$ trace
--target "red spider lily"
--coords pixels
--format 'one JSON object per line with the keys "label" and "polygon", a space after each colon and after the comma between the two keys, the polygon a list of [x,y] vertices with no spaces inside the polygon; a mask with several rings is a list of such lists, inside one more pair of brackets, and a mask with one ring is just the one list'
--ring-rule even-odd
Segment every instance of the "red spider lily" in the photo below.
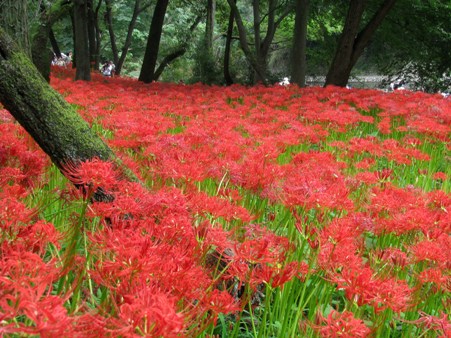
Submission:
{"label": "red spider lily", "polygon": [[20,127],[16,124],[10,123],[1,123],[0,128],[0,183],[17,183],[28,189],[36,185],[41,177],[44,167],[50,163],[43,152],[38,149],[37,145],[30,141],[31,137]]}
{"label": "red spider lily", "polygon": [[83,189],[84,197],[90,199],[96,191],[100,188],[107,191],[113,190],[118,182],[118,175],[115,171],[112,163],[103,161],[97,158],[95,158],[76,164],[68,163],[64,166],[63,171],[66,177],[70,179],[73,184]]}
{"label": "red spider lily", "polygon": [[376,178],[377,176],[378,180],[383,182],[389,180],[391,177],[393,173],[393,170],[389,169],[382,169],[381,171],[377,171],[376,174]]}
{"label": "red spider lily", "polygon": [[390,117],[383,117],[381,121],[379,122],[377,126],[381,134],[386,134],[386,135],[391,133],[391,121]]}
{"label": "red spider lily", "polygon": [[366,326],[362,320],[354,317],[354,313],[347,311],[340,312],[333,310],[326,318],[321,313],[317,317],[317,324],[309,324],[321,337],[369,337],[371,332],[370,328]]}
{"label": "red spider lily", "polygon": [[237,304],[235,300],[229,293],[225,291],[221,291],[215,288],[214,290],[206,294],[202,300],[202,305],[207,311],[211,311],[214,315],[215,322],[219,313],[226,313],[224,314],[240,311],[241,307]]}
{"label": "red spider lily", "polygon": [[[74,183],[84,186],[89,196],[100,186],[115,196],[114,201],[94,203],[88,209],[88,221],[95,219],[96,232],[87,232],[86,250],[90,260],[77,256],[76,274],[89,277],[94,290],[107,291],[107,299],[94,309],[95,302],[89,302],[91,290],[82,290],[77,316],[69,316],[62,307],[65,301],[54,296],[52,286],[63,275],[46,250],[50,242],[58,248],[59,237],[50,223],[39,220],[18,198],[30,196],[30,186],[39,182],[45,161],[25,134],[0,110],[0,216],[2,241],[0,251],[0,323],[5,323],[0,333],[91,337],[126,336],[181,336],[190,334],[190,328],[214,322],[220,313],[231,313],[242,310],[243,305],[235,301],[242,288],[258,294],[264,284],[279,288],[294,278],[318,271],[345,293],[346,302],[373,308],[376,315],[388,309],[397,313],[410,310],[412,294],[423,296],[426,291],[441,292],[449,290],[448,263],[451,199],[443,189],[426,192],[412,186],[399,188],[396,165],[407,166],[414,160],[429,161],[421,145],[435,146],[434,142],[447,141],[451,120],[447,101],[423,94],[405,93],[386,94],[372,90],[345,90],[337,87],[300,89],[295,86],[285,88],[181,86],[159,83],[144,85],[128,79],[114,79],[106,83],[96,75],[90,84],[52,77],[52,82],[70,101],[82,106],[79,113],[90,123],[100,124],[115,136],[108,141],[142,179],[153,183],[149,191],[138,184],[120,181],[111,164],[94,160],[72,169]],[[300,241],[306,239],[311,247],[301,246],[317,266],[309,267],[304,263],[290,262],[293,244],[258,225],[245,225],[255,217],[243,207],[247,198],[238,203],[243,188],[293,210]],[[312,329],[325,336],[366,336],[370,330],[348,312],[334,312],[326,317],[321,316]],[[391,121],[404,123],[396,134],[404,133],[401,139],[366,135],[334,142],[329,141],[329,131],[345,133],[362,124],[371,124],[385,134],[391,133]],[[425,315],[415,324],[445,335],[446,322],[441,318]],[[198,190],[205,178],[220,181],[217,196],[210,196]],[[435,173],[435,189],[447,187],[446,174]],[[397,235],[401,243],[388,243],[403,249],[387,248],[384,241]],[[425,175],[434,175],[436,165],[432,162]],[[299,144],[318,151],[296,151]],[[31,328],[20,324],[21,316],[31,323]],[[380,171],[380,165],[387,162],[392,167]],[[398,275],[415,284],[411,289]],[[406,277],[402,274],[411,269],[415,275]],[[349,178],[355,167],[360,172]],[[231,230],[222,229],[223,220]],[[167,188],[166,183],[183,188]],[[362,108],[375,116],[366,116]],[[304,218],[307,213],[317,219]]]}
{"label": "red spider lily", "polygon": [[392,266],[398,266],[402,268],[408,265],[408,259],[407,254],[399,249],[395,248],[387,248],[380,250],[376,250],[376,255],[383,261]]}
{"label": "red spider lily", "polygon": [[418,279],[421,284],[430,283],[436,284],[434,288],[436,292],[440,290],[447,292],[451,292],[451,277],[443,273],[442,269],[436,268],[431,268],[423,271],[418,275]]}
{"label": "red spider lily", "polygon": [[199,193],[192,192],[189,196],[189,206],[192,210],[193,213],[204,214],[211,214],[215,217],[222,217],[225,221],[230,221],[234,219],[239,219],[244,222],[248,222],[252,220],[252,218],[247,209],[243,207],[234,205],[227,200],[216,197],[210,197],[205,193],[197,192]]}
{"label": "red spider lily", "polygon": [[405,322],[425,327],[430,330],[434,330],[438,337],[442,338],[446,338],[451,336],[451,323],[449,319],[449,314],[442,312],[439,313],[439,316],[430,315],[422,311],[418,311],[421,317],[414,321],[410,321],[404,320]]}
{"label": "red spider lily", "polygon": [[273,288],[282,287],[287,282],[291,280],[295,277],[299,277],[302,281],[307,274],[309,270],[309,265],[304,262],[299,263],[297,262],[292,262],[280,269],[275,270],[272,275],[271,285]]}
{"label": "red spider lily", "polygon": [[433,179],[437,180],[446,181],[447,177],[447,175],[443,172],[437,172],[433,175]]}
{"label": "red spider lily", "polygon": [[411,247],[410,250],[413,254],[415,262],[424,261],[428,261],[437,266],[445,269],[450,268],[451,256],[451,239],[447,234],[443,234],[435,240],[426,240],[419,242]]}
{"label": "red spider lily", "polygon": [[396,312],[405,311],[410,305],[412,291],[404,280],[386,279],[379,279],[375,277],[373,271],[368,267],[350,269],[345,267],[341,273],[337,273],[331,276],[331,281],[337,284],[337,289],[344,289],[346,295],[348,299],[355,302],[359,305],[368,304],[373,306],[376,312],[379,312],[389,308]]}
{"label": "red spider lily", "polygon": [[344,177],[341,171],[346,165],[338,162],[328,153],[317,153],[314,152],[306,154],[300,153],[293,158],[293,163],[287,168],[281,188],[282,189],[281,198],[285,205],[290,206],[294,206],[298,205],[303,206],[308,210],[312,208],[327,209],[349,210],[353,208],[353,204],[349,196],[349,191],[345,183]]}

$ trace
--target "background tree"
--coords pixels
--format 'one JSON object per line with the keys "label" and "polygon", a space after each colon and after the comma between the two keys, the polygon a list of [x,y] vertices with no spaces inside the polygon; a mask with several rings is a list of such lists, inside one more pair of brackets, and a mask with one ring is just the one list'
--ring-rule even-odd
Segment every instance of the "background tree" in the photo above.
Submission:
{"label": "background tree", "polygon": [[295,21],[293,35],[293,43],[291,59],[291,82],[303,87],[305,86],[306,74],[307,69],[306,58],[308,15],[309,0],[296,0],[295,17]]}
{"label": "background tree", "polygon": [[[254,51],[251,50],[251,45],[248,41],[247,32],[243,19],[236,3],[234,0],[227,0],[233,13],[239,34],[240,45],[248,61],[255,73],[255,77],[254,82],[267,83],[267,66],[268,54],[277,28],[285,17],[291,12],[293,8],[290,3],[284,2],[280,2],[277,0],[268,0],[267,7],[267,11],[263,16],[266,20],[266,33],[264,37],[261,36],[261,29],[263,21],[261,11],[260,0],[253,0],[252,4],[253,20],[253,25]],[[276,18],[277,12],[280,12],[279,16]]]}
{"label": "background tree", "polygon": [[451,91],[451,51],[449,47],[451,43],[451,29],[449,13],[451,12],[451,1],[401,1],[399,5],[395,6],[377,33],[370,48],[370,61],[378,73],[387,75],[387,82],[403,79],[408,83],[410,88],[430,92]]}
{"label": "background tree", "polygon": [[182,56],[186,53],[189,48],[189,45],[194,37],[193,33],[202,19],[202,15],[198,15],[194,20],[187,33],[186,37],[173,49],[161,59],[157,68],[154,73],[154,80],[156,81],[159,79],[166,67],[170,65],[173,61]]}
{"label": "background tree", "polygon": [[137,20],[140,14],[150,7],[151,3],[149,2],[144,3],[140,0],[135,0],[133,8],[133,12],[130,20],[128,26],[127,33],[121,52],[120,57],[118,50],[117,43],[113,21],[113,4],[111,0],[105,0],[106,4],[105,20],[107,25],[110,38],[111,48],[113,56],[113,61],[116,66],[115,71],[116,75],[120,75],[127,55],[132,43],[133,33],[136,26]]}
{"label": "background tree", "polygon": [[2,27],[7,30],[8,34],[10,34],[27,55],[31,57],[31,46],[29,33],[28,14],[28,0],[2,0],[0,3],[0,19]]}
{"label": "background tree", "polygon": [[68,14],[71,8],[71,2],[68,0],[58,0],[46,7],[42,2],[40,8],[40,15],[32,39],[31,50],[33,63],[46,80],[50,82],[50,66],[53,54],[51,50],[49,50],[48,45],[49,38],[53,38],[53,42],[52,44],[55,55],[60,58],[61,54],[55,39],[52,28],[53,24],[63,16]]}
{"label": "background tree", "polygon": [[146,83],[150,83],[156,79],[154,73],[157,62],[158,54],[164,20],[169,0],[158,0],[155,6],[154,12],[151,23],[148,37],[146,49],[142,66],[141,71],[139,77],[139,81]]}
{"label": "background tree", "polygon": [[366,6],[366,1],[358,0],[351,0],[348,8],[348,12],[335,54],[326,77],[325,85],[335,85],[343,87],[347,85],[351,72],[357,61],[362,54],[364,50],[369,44],[375,32],[396,2],[396,0],[385,0],[376,11],[366,25],[361,29],[361,22]]}
{"label": "background tree", "polygon": [[81,80],[90,81],[91,77],[90,68],[90,56],[88,32],[87,5],[87,0],[73,0],[74,18],[74,46],[75,44],[74,52],[76,67],[76,71],[75,80]]}
{"label": "background tree", "polygon": [[[234,23],[234,16],[233,11],[231,8],[228,20],[227,31],[226,35],[224,52],[223,67],[224,79],[227,85],[229,85],[233,84],[233,80],[231,75],[230,72],[230,55],[232,40],[233,31]],[[236,0],[232,0],[235,2],[236,4]]]}
{"label": "background tree", "polygon": [[87,14],[88,34],[89,48],[90,60],[90,64],[93,69],[99,69],[100,59],[101,38],[101,34],[99,24],[99,12],[102,4],[102,0],[98,0],[97,3],[93,0],[87,0]]}
{"label": "background tree", "polygon": [[207,0],[205,7],[202,11],[202,13],[205,18],[205,31],[203,36],[199,39],[197,52],[195,56],[196,61],[194,70],[195,78],[202,82],[210,84],[217,82],[219,77],[214,54],[214,37],[216,18],[215,20],[216,10],[216,0]]}

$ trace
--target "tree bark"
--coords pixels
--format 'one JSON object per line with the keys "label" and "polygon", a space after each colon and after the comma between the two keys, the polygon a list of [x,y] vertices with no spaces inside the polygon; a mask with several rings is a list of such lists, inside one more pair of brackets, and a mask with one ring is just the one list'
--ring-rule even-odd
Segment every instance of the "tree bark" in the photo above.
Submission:
{"label": "tree bark", "polygon": [[224,79],[227,85],[229,86],[233,84],[233,80],[230,73],[230,59],[231,45],[233,32],[234,18],[233,10],[231,9],[230,11],[228,24],[225,44],[224,57]]}
{"label": "tree bark", "polygon": [[74,4],[74,29],[75,49],[74,53],[76,65],[76,71],[75,80],[91,81],[90,64],[90,55],[89,46],[88,29],[87,6],[87,0],[73,0]]}
{"label": "tree bark", "polygon": [[[120,162],[113,152],[79,115],[71,105],[64,100],[62,96],[51,88],[24,53],[20,50],[0,26],[0,102],[33,138],[59,169],[65,174],[65,166],[70,165],[76,165],[84,161],[95,158],[114,162],[124,173],[127,179],[137,181],[136,177],[126,168]],[[98,193],[94,199],[103,200],[105,195]]]}
{"label": "tree bark", "polygon": [[84,161],[96,157],[106,160],[113,158],[114,154],[104,143],[100,138],[91,131],[88,125],[64,99],[46,83],[33,65],[23,53],[17,50],[12,42],[0,27],[0,98],[3,105],[27,131],[50,157],[57,167],[61,169],[67,163]]}
{"label": "tree bark", "polygon": [[[113,28],[112,15],[112,0],[105,0],[106,8],[105,17],[106,25],[108,29],[113,57],[113,61],[115,65],[117,65],[119,60],[119,55],[117,46],[115,33]],[[135,7],[136,9],[136,4],[140,0],[136,0]],[[116,68],[116,73],[118,73],[118,71]]]}
{"label": "tree bark", "polygon": [[242,20],[241,15],[235,2],[235,0],[227,0],[232,11],[234,16],[235,21],[237,25],[239,36],[240,45],[248,61],[255,72],[258,78],[262,79],[263,83],[266,84],[266,78],[264,70],[261,69],[259,64],[255,56],[252,52],[249,46],[247,38],[247,34],[246,29]]}
{"label": "tree bark", "polygon": [[139,81],[146,83],[150,83],[155,80],[155,69],[157,61],[158,54],[162,31],[164,20],[165,15],[169,0],[158,0],[155,7],[150,28],[143,62],[141,70],[139,77]]}
{"label": "tree bark", "polygon": [[308,14],[309,0],[297,0],[296,3],[295,18],[295,22],[293,36],[293,46],[291,60],[291,82],[296,84],[301,87],[305,87],[306,69],[306,48],[307,34]]}
{"label": "tree bark", "polygon": [[396,0],[385,0],[364,28],[359,33],[359,29],[363,13],[365,9],[365,1],[361,0],[351,0],[348,11],[345,23],[336,51],[335,55],[326,77],[325,86],[330,85],[334,85],[344,87],[347,85],[351,72],[357,61],[362,54],[364,50],[368,45],[375,32],[396,2]]}
{"label": "tree bark", "polygon": [[206,28],[205,35],[206,43],[206,47],[209,53],[212,53],[213,43],[214,29],[215,23],[216,1],[217,0],[207,0],[207,7]]}
{"label": "tree bark", "polygon": [[24,50],[27,56],[31,56],[31,46],[29,33],[28,16],[28,0],[0,0],[0,25],[6,29],[8,34],[10,34],[21,48]]}
{"label": "tree bark", "polygon": [[[56,41],[51,28],[54,23],[64,15],[68,13],[70,8],[70,1],[64,0],[59,0],[53,4],[51,8],[47,10],[42,6],[39,20],[40,24],[37,29],[37,30],[32,39],[31,50],[33,63],[46,80],[50,81],[50,65],[53,54],[48,49],[48,41],[51,40],[55,54],[61,58],[61,54],[57,45],[55,47]],[[50,39],[53,38],[53,41]]]}
{"label": "tree bark", "polygon": [[56,39],[53,29],[50,29],[49,34],[49,38],[53,52],[56,56],[57,58],[61,58],[61,52]]}
{"label": "tree bark", "polygon": [[124,45],[122,48],[121,54],[116,65],[116,69],[115,71],[117,75],[120,75],[125,60],[132,41],[133,31],[136,25],[137,19],[140,14],[141,13],[150,6],[150,2],[142,6],[141,5],[139,0],[136,0],[134,9],[133,14],[128,27],[128,30]]}
{"label": "tree bark", "polygon": [[88,32],[88,36],[90,56],[90,63],[91,69],[99,70],[100,60],[100,41],[101,37],[100,30],[98,22],[98,14],[103,0],[98,0],[97,4],[94,9],[95,0],[87,0],[87,14]]}

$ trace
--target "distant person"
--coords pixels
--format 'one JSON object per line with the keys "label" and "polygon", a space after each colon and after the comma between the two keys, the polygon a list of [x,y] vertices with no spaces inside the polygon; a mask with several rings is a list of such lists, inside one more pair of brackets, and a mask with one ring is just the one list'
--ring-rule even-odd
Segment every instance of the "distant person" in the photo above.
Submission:
{"label": "distant person", "polygon": [[114,63],[111,61],[107,61],[102,67],[101,71],[104,76],[111,77],[114,75],[115,67]]}
{"label": "distant person", "polygon": [[71,51],[66,54],[65,53],[61,53],[61,57],[59,58],[58,58],[55,53],[52,60],[52,65],[62,66],[66,67],[68,65],[72,62],[72,53]]}
{"label": "distant person", "polygon": [[404,90],[405,88],[405,82],[404,80],[400,80],[400,81],[391,82],[390,87],[392,91],[399,90]]}

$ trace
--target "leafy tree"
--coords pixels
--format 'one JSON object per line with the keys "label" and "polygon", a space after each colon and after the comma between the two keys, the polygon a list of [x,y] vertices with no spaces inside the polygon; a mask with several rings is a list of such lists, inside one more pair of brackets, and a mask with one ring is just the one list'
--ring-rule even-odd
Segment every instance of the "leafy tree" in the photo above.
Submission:
{"label": "leafy tree", "polygon": [[113,54],[113,60],[116,67],[115,71],[117,75],[121,74],[124,63],[131,46],[133,36],[133,32],[137,24],[138,16],[148,8],[149,8],[151,4],[150,1],[144,3],[140,0],[135,0],[133,8],[133,13],[128,25],[127,34],[125,38],[124,44],[121,50],[121,54],[119,55],[115,31],[113,23],[113,4],[111,0],[105,0],[106,6],[105,18],[110,38],[112,54]]}
{"label": "leafy tree", "polygon": [[[253,40],[254,50],[251,49],[251,45],[248,41],[247,32],[242,16],[235,1],[233,0],[227,0],[234,15],[235,20],[238,29],[241,48],[250,64],[255,72],[255,82],[267,83],[267,66],[268,56],[270,49],[276,30],[284,18],[291,12],[293,8],[290,3],[284,2],[280,2],[277,0],[268,0],[267,8],[267,12],[263,15],[266,20],[262,19],[260,0],[253,0],[252,4],[253,18]],[[264,20],[266,23],[266,33],[264,37],[261,36],[262,24]],[[276,17],[278,11],[280,16]]]}
{"label": "leafy tree", "polygon": [[451,28],[449,14],[451,10],[451,3],[447,1],[402,1],[389,15],[377,33],[371,47],[371,61],[375,66],[378,72],[387,76],[387,82],[403,79],[413,88],[429,92],[447,91],[451,90],[451,51],[449,47],[451,40]]}
{"label": "leafy tree", "polygon": [[172,63],[178,58],[184,55],[188,50],[190,43],[194,36],[193,32],[194,32],[201,20],[203,16],[198,15],[194,20],[189,29],[185,37],[174,47],[161,59],[157,68],[154,73],[154,77],[155,81],[159,79],[163,72],[166,68],[168,66]]}
{"label": "leafy tree", "polygon": [[368,45],[375,32],[394,5],[397,0],[385,0],[374,13],[371,18],[363,28],[361,28],[361,23],[366,6],[366,1],[358,0],[351,0],[348,8],[348,12],[346,17],[344,26],[336,50],[335,55],[329,69],[326,79],[325,85],[335,85],[344,87],[348,82],[351,72],[357,61],[362,54],[364,50]]}
{"label": "leafy tree", "polygon": [[157,62],[158,53],[159,49],[164,19],[169,0],[158,0],[155,7],[149,32],[146,49],[142,66],[141,71],[139,76],[139,80],[145,83],[150,83],[155,80],[155,69]]}

